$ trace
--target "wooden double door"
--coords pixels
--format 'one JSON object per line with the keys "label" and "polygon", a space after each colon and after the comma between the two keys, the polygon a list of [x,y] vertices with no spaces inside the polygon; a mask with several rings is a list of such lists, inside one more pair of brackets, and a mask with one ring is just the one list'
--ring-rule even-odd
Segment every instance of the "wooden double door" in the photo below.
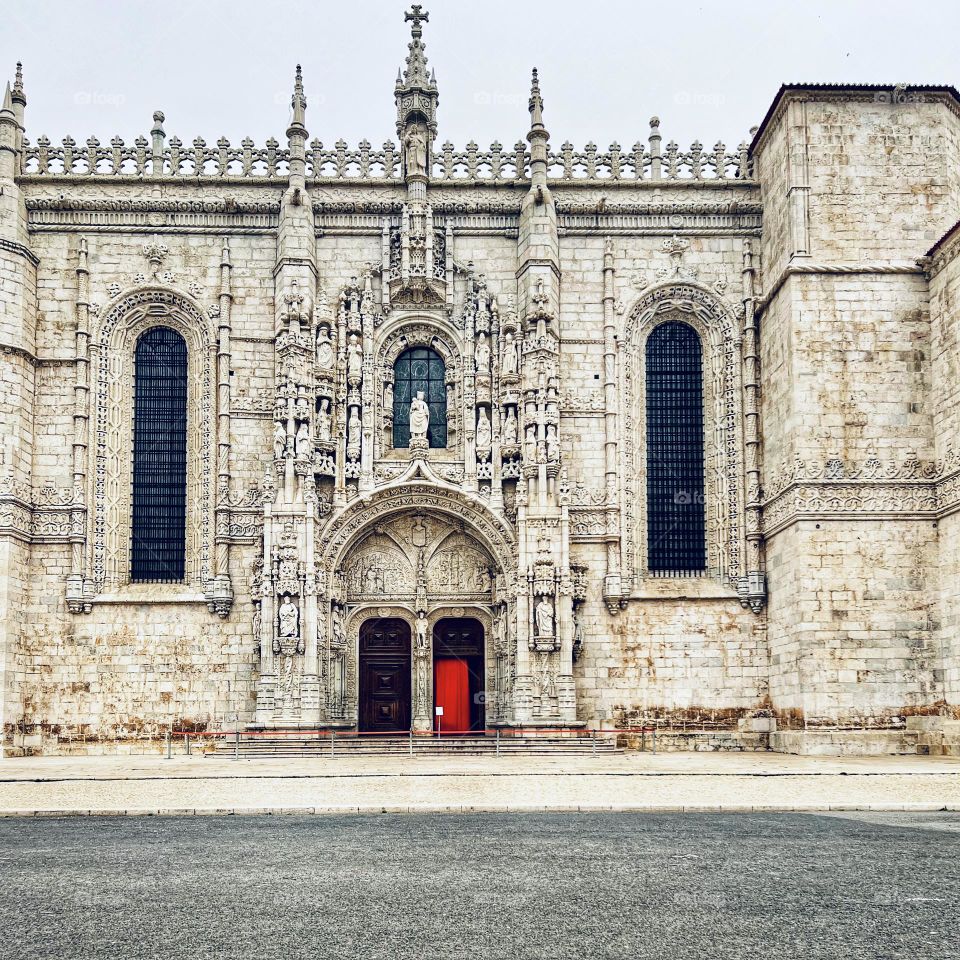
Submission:
{"label": "wooden double door", "polygon": [[359,731],[364,732],[385,732],[409,731],[411,722],[411,633],[409,625],[400,618],[371,618],[361,625],[359,637]]}
{"label": "wooden double door", "polygon": [[[360,732],[381,733],[408,731],[411,727],[411,627],[402,618],[370,618],[361,624],[359,635],[359,707],[358,728]],[[433,631],[434,677],[434,706],[442,708],[442,713],[436,715],[435,728],[441,732],[460,733],[483,730],[485,690],[484,673],[484,633],[482,624],[474,618],[441,618],[435,625]]]}

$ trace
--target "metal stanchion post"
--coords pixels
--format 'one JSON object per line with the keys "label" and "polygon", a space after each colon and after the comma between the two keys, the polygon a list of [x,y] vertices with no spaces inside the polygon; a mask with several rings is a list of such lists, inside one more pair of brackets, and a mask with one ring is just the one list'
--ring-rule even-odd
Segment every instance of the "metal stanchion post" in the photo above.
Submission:
{"label": "metal stanchion post", "polygon": [[656,755],[656,747],[657,727],[658,726],[654,725],[652,733],[652,749],[653,755]]}
{"label": "metal stanchion post", "polygon": [[239,726],[235,731],[235,744],[234,759],[237,760],[239,759],[239,753],[240,735]]}
{"label": "metal stanchion post", "polygon": [[592,753],[595,757],[597,746],[597,735],[595,729],[592,733]]}
{"label": "metal stanchion post", "polygon": [[496,733],[496,756],[500,757],[500,730],[501,729],[497,728]]}
{"label": "metal stanchion post", "polygon": [[166,759],[172,759],[172,739],[171,732],[168,728],[165,735],[166,743]]}
{"label": "metal stanchion post", "polygon": [[184,735],[185,747],[185,754],[190,757],[190,743],[189,736],[186,732]]}
{"label": "metal stanchion post", "polygon": [[330,733],[330,756],[333,757],[335,756],[335,748],[334,744],[335,738],[335,731],[331,730]]}
{"label": "metal stanchion post", "polygon": [[409,732],[409,755],[413,756],[414,752],[413,733],[412,727]]}

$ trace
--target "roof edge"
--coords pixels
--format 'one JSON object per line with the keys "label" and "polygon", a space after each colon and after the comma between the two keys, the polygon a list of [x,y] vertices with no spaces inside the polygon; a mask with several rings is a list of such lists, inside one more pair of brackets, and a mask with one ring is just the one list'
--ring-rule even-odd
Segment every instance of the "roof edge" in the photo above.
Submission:
{"label": "roof edge", "polygon": [[782,84],[770,105],[750,143],[750,153],[754,152],[764,135],[769,124],[781,103],[791,93],[807,91],[832,91],[838,93],[863,93],[883,91],[891,91],[891,100],[897,94],[913,91],[923,93],[937,93],[950,96],[960,105],[960,94],[956,87],[950,85],[872,84],[787,83]]}

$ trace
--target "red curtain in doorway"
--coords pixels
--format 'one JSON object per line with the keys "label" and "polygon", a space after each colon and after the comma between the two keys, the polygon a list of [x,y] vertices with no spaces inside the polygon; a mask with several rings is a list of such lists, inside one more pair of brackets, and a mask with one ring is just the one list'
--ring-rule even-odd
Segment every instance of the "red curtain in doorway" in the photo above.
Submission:
{"label": "red curtain in doorway", "polygon": [[441,732],[461,732],[470,730],[470,699],[468,666],[466,661],[454,658],[438,658],[435,662],[434,688],[435,692],[435,706],[444,708],[442,716],[435,717],[437,730]]}

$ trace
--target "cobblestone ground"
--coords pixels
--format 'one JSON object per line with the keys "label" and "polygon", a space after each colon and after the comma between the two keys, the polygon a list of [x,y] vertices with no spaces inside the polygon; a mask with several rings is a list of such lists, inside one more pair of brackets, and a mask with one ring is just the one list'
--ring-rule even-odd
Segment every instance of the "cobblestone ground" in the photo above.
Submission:
{"label": "cobblestone ground", "polygon": [[896,958],[955,959],[957,922],[960,918],[960,814],[894,814],[737,814],[719,815],[557,814],[312,817],[290,816],[128,818],[102,817],[0,821],[0,957],[19,958],[288,958],[658,958]]}

